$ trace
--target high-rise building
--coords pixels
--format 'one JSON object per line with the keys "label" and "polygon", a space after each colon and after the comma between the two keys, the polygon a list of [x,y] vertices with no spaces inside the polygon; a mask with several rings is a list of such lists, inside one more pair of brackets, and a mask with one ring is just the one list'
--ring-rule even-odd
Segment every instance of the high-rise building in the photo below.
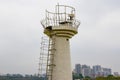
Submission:
{"label": "high-rise building", "polygon": [[98,76],[102,76],[102,69],[100,65],[96,65],[94,66],[93,67],[93,71],[95,75],[95,77]]}
{"label": "high-rise building", "polygon": [[82,68],[80,64],[75,64],[75,73],[78,74],[82,74]]}
{"label": "high-rise building", "polygon": [[84,65],[82,67],[82,74],[84,77],[89,76],[90,76],[91,72],[91,70],[90,66]]}
{"label": "high-rise building", "polygon": [[88,68],[88,65],[84,64],[83,66],[82,64],[82,69],[87,68]]}
{"label": "high-rise building", "polygon": [[[101,76],[106,77],[107,77],[107,76],[112,74],[112,70],[109,68],[104,68],[99,65],[94,65],[92,69],[91,67],[87,65],[83,65],[77,64],[75,66],[75,73],[80,74],[80,72],[83,76],[84,77],[88,76],[93,78]],[[114,75],[118,76],[119,74],[118,73],[114,73]]]}
{"label": "high-rise building", "polygon": [[102,68],[103,72],[102,70],[104,76],[106,77],[107,76],[112,74],[111,71],[111,69],[107,68]]}

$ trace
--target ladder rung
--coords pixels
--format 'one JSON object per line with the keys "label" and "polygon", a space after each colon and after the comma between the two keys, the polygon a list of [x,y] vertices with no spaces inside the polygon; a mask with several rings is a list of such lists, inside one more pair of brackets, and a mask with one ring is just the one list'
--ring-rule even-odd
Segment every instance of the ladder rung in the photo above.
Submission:
{"label": "ladder rung", "polygon": [[45,59],[39,59],[42,60],[47,60],[47,58]]}
{"label": "ladder rung", "polygon": [[47,65],[47,62],[45,63],[40,62],[39,65]]}
{"label": "ladder rung", "polygon": [[41,50],[46,50],[47,51],[49,49],[43,49]]}
{"label": "ladder rung", "polygon": [[55,66],[55,64],[50,64],[47,66]]}
{"label": "ladder rung", "polygon": [[57,49],[49,49],[49,51],[55,50]]}
{"label": "ladder rung", "polygon": [[48,64],[46,63],[38,63],[41,64]]}
{"label": "ladder rung", "polygon": [[47,71],[52,71],[54,69],[50,69]]}
{"label": "ladder rung", "polygon": [[40,59],[43,58],[47,58],[47,55],[46,57],[45,56],[41,56],[39,57]]}
{"label": "ladder rung", "polygon": [[55,43],[51,43],[50,45],[55,45]]}
{"label": "ladder rung", "polygon": [[39,70],[46,71],[46,69],[45,69],[41,69]]}
{"label": "ladder rung", "polygon": [[46,63],[39,63],[39,65],[44,65],[48,63]]}
{"label": "ladder rung", "polygon": [[47,54],[43,53],[39,55],[46,55],[47,56],[49,54],[45,53]]}
{"label": "ladder rung", "polygon": [[40,57],[40,59],[46,59],[48,57]]}
{"label": "ladder rung", "polygon": [[51,54],[49,55],[53,55],[55,54]]}
{"label": "ladder rung", "polygon": [[53,61],[53,59],[48,59],[49,62]]}
{"label": "ladder rung", "polygon": [[51,75],[46,75],[49,76],[53,76]]}

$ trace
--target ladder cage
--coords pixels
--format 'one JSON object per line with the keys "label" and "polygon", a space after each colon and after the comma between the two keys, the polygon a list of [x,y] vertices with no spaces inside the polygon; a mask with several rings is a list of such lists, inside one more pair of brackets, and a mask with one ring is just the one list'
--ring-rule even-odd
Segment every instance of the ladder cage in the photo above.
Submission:
{"label": "ladder cage", "polygon": [[56,51],[55,46],[55,40],[54,36],[51,38],[49,38],[49,42],[48,53],[47,64],[46,73],[48,80],[52,80],[52,76],[53,72],[52,74],[53,70],[53,69],[55,66],[54,62],[53,64],[54,60],[54,56]]}
{"label": "ladder cage", "polygon": [[44,37],[40,38],[42,39],[41,42],[40,52],[39,63],[39,70],[38,68],[39,71],[38,76],[41,77],[47,77],[44,79],[48,80],[52,80],[52,77],[53,67],[55,67],[55,64],[53,63],[54,59],[55,51],[56,51],[55,46],[55,40],[54,35],[53,37],[48,39],[49,38],[45,39]]}
{"label": "ladder cage", "polygon": [[48,49],[48,41],[47,37],[43,37],[41,38],[40,49],[40,53],[39,62],[38,75],[40,77],[45,77],[46,75],[46,69],[47,63],[46,65],[47,61]]}

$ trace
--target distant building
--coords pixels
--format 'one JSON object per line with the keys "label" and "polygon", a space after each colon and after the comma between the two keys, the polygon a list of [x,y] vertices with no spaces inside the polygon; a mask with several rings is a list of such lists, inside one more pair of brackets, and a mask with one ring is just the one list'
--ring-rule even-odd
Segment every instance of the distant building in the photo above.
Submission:
{"label": "distant building", "polygon": [[107,76],[112,74],[111,69],[107,68],[102,68],[103,72],[102,70],[103,74],[103,76],[106,77],[107,77]]}
{"label": "distant building", "polygon": [[82,74],[85,78],[85,76],[89,76],[89,78],[91,74],[91,70],[90,66],[85,65],[87,66],[85,66],[84,64],[84,68],[82,65]]}
{"label": "distant building", "polygon": [[82,68],[80,64],[75,64],[75,73],[78,74],[82,74]]}
{"label": "distant building", "polygon": [[91,71],[90,77],[94,78],[95,76],[95,74],[92,68]]}
{"label": "distant building", "polygon": [[95,77],[100,76],[102,76],[102,69],[100,65],[96,65],[94,66],[93,67],[93,72],[95,76]]}
{"label": "distant building", "polygon": [[[85,77],[88,76],[92,78],[103,76],[105,77],[112,74],[112,70],[109,68],[104,68],[99,65],[94,65],[93,68],[89,68],[91,67],[87,65],[83,65],[77,64],[75,66],[74,73],[78,74],[82,74],[84,78]],[[119,75],[116,71],[116,73],[113,74],[117,76]]]}
{"label": "distant building", "polygon": [[113,75],[117,77],[120,76],[120,74],[118,72],[114,72]]}
{"label": "distant building", "polygon": [[82,69],[87,68],[88,68],[88,65],[84,65],[86,64],[82,65]]}

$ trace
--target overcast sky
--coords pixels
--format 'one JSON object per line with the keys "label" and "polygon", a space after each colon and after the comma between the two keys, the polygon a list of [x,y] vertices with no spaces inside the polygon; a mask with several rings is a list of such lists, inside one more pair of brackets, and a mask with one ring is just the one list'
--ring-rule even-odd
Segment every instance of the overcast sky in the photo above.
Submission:
{"label": "overcast sky", "polygon": [[79,33],[71,39],[71,48],[72,66],[77,63],[91,65],[89,66],[96,65],[100,65],[107,68],[111,68],[114,71],[120,72],[120,0],[0,0],[0,74],[13,73],[29,74],[33,74],[38,72],[38,62],[39,58],[41,37],[44,36],[43,32],[43,28],[40,23],[40,19],[41,20],[44,18],[45,14],[45,9],[52,10],[57,3],[62,4],[68,5],[72,6],[76,8],[76,16],[78,20],[80,20],[81,24],[78,30]]}

